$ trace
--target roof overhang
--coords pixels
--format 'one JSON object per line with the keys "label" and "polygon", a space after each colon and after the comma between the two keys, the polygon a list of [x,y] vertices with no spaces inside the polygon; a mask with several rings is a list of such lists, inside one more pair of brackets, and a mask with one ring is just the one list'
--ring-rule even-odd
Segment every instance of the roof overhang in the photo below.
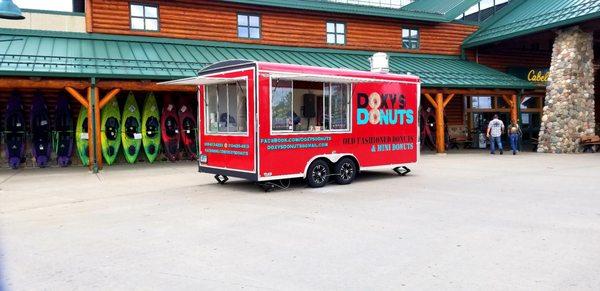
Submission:
{"label": "roof overhang", "polygon": [[507,40],[553,29],[558,29],[575,25],[591,20],[600,19],[600,2],[594,0],[572,1],[562,1],[558,0],[552,1],[530,2],[523,0],[516,0],[510,3],[497,14],[486,20],[477,32],[472,34],[463,41],[462,48],[469,49],[484,45]]}
{"label": "roof overhang", "polygon": [[192,77],[163,82],[158,83],[158,85],[197,85],[195,86],[202,85],[209,85],[227,83],[239,81],[247,79],[244,77],[225,78],[221,77],[211,77],[200,76],[196,77]]}

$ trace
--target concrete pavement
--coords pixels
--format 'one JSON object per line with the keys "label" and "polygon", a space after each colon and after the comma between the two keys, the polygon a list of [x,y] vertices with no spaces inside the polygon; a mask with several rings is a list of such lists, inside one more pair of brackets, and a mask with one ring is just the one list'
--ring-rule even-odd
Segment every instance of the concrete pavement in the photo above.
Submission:
{"label": "concrete pavement", "polygon": [[369,290],[428,289],[545,290],[549,289],[600,290],[600,154],[564,155],[531,154],[494,156],[479,151],[465,154],[425,155],[409,176],[397,177],[390,171],[363,174],[350,186],[329,185],[321,189],[311,189],[296,181],[288,190],[265,193],[250,183],[234,179],[225,186],[216,185],[211,175],[197,173],[193,163],[122,166],[111,167],[97,176],[78,168],[54,169],[0,170],[0,286],[9,290],[70,289],[102,289],[107,290],[156,289],[183,290],[188,289]]}

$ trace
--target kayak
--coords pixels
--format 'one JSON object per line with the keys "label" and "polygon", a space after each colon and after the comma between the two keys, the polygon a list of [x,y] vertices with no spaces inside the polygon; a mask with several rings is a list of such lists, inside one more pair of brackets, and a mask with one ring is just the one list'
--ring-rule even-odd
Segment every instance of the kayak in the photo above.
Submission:
{"label": "kayak", "polygon": [[161,134],[164,146],[164,152],[166,157],[171,161],[175,161],[178,159],[179,151],[180,136],[179,131],[179,123],[177,111],[176,107],[171,97],[164,97],[163,108],[161,118]]}
{"label": "kayak", "polygon": [[71,164],[71,159],[73,152],[73,144],[74,138],[73,133],[73,122],[68,99],[63,95],[61,95],[58,100],[56,105],[54,130],[53,147],[56,152],[58,166],[65,167]]}
{"label": "kayak", "polygon": [[75,135],[77,152],[83,166],[88,166],[89,164],[88,139],[89,141],[88,125],[87,110],[85,106],[81,106],[76,125],[76,131]]}
{"label": "kayak", "polygon": [[153,93],[149,93],[146,97],[142,114],[142,143],[147,158],[150,163],[153,163],[156,159],[158,155],[161,141],[160,128],[160,116],[157,104],[156,99]]}
{"label": "kayak", "polygon": [[48,110],[42,95],[40,94],[36,94],[31,106],[30,119],[30,127],[32,135],[32,154],[38,166],[42,168],[47,166],[50,159],[51,151],[50,126]]}
{"label": "kayak", "polygon": [[181,140],[184,149],[187,155],[190,160],[197,160],[197,128],[196,117],[192,109],[191,103],[184,100],[182,98],[179,106],[178,115],[180,123],[180,130]]}
{"label": "kayak", "polygon": [[119,105],[116,98],[104,106],[101,111],[101,139],[102,153],[105,160],[108,165],[112,165],[115,161],[121,144],[121,135],[119,134],[120,128],[120,118],[121,120]]}
{"label": "kayak", "polygon": [[126,100],[125,106],[124,106],[121,124],[121,135],[124,154],[128,163],[135,163],[136,160],[139,153],[142,141],[140,111],[134,95],[131,91]]}
{"label": "kayak", "polygon": [[7,109],[5,113],[5,134],[6,152],[8,159],[9,166],[14,169],[17,169],[21,163],[25,162],[25,134],[23,109],[20,97],[17,93],[13,93],[10,98],[7,104]]}

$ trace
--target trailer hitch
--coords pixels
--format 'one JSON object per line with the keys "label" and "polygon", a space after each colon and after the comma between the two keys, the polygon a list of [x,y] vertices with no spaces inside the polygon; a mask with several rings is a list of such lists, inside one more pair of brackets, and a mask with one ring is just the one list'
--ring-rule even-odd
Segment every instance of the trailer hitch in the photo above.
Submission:
{"label": "trailer hitch", "polygon": [[402,167],[397,167],[393,169],[398,175],[403,176],[404,176],[411,172],[411,171],[408,167],[404,166],[400,166]]}
{"label": "trailer hitch", "polygon": [[218,183],[222,185],[226,183],[229,179],[226,175],[215,175],[214,177],[217,181]]}

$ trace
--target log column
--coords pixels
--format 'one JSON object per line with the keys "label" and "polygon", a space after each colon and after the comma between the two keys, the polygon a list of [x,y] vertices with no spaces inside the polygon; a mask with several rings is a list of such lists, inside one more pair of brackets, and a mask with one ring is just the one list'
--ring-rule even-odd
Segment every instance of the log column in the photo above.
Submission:
{"label": "log column", "polygon": [[104,98],[100,99],[100,94],[99,89],[92,80],[92,85],[88,87],[86,97],[83,97],[78,91],[71,87],[65,87],[65,90],[73,97],[77,100],[87,109],[88,129],[88,146],[89,168],[95,173],[96,173],[103,168],[103,163],[101,145],[101,122],[100,113],[101,109],[113,99],[122,89],[117,88],[113,89],[106,94]]}
{"label": "log column", "polygon": [[435,96],[435,100],[430,94],[426,93],[424,95],[434,108],[436,113],[435,117],[436,121],[436,147],[437,153],[445,153],[445,134],[444,109],[454,96],[454,94],[449,94],[445,99],[443,93],[437,93]]}
{"label": "log column", "polygon": [[508,95],[502,95],[503,100],[509,105],[510,109],[510,118],[511,122],[516,124],[518,120],[518,107],[517,96],[515,95],[506,96]]}
{"label": "log column", "polygon": [[95,154],[95,135],[91,128],[93,128],[92,111],[90,107],[91,102],[91,89],[89,86],[87,89],[87,95],[86,93],[87,98],[84,98],[78,91],[71,87],[65,87],[65,90],[85,107],[87,112],[88,128],[88,148],[89,166],[90,170],[94,170],[93,165],[96,159]]}

